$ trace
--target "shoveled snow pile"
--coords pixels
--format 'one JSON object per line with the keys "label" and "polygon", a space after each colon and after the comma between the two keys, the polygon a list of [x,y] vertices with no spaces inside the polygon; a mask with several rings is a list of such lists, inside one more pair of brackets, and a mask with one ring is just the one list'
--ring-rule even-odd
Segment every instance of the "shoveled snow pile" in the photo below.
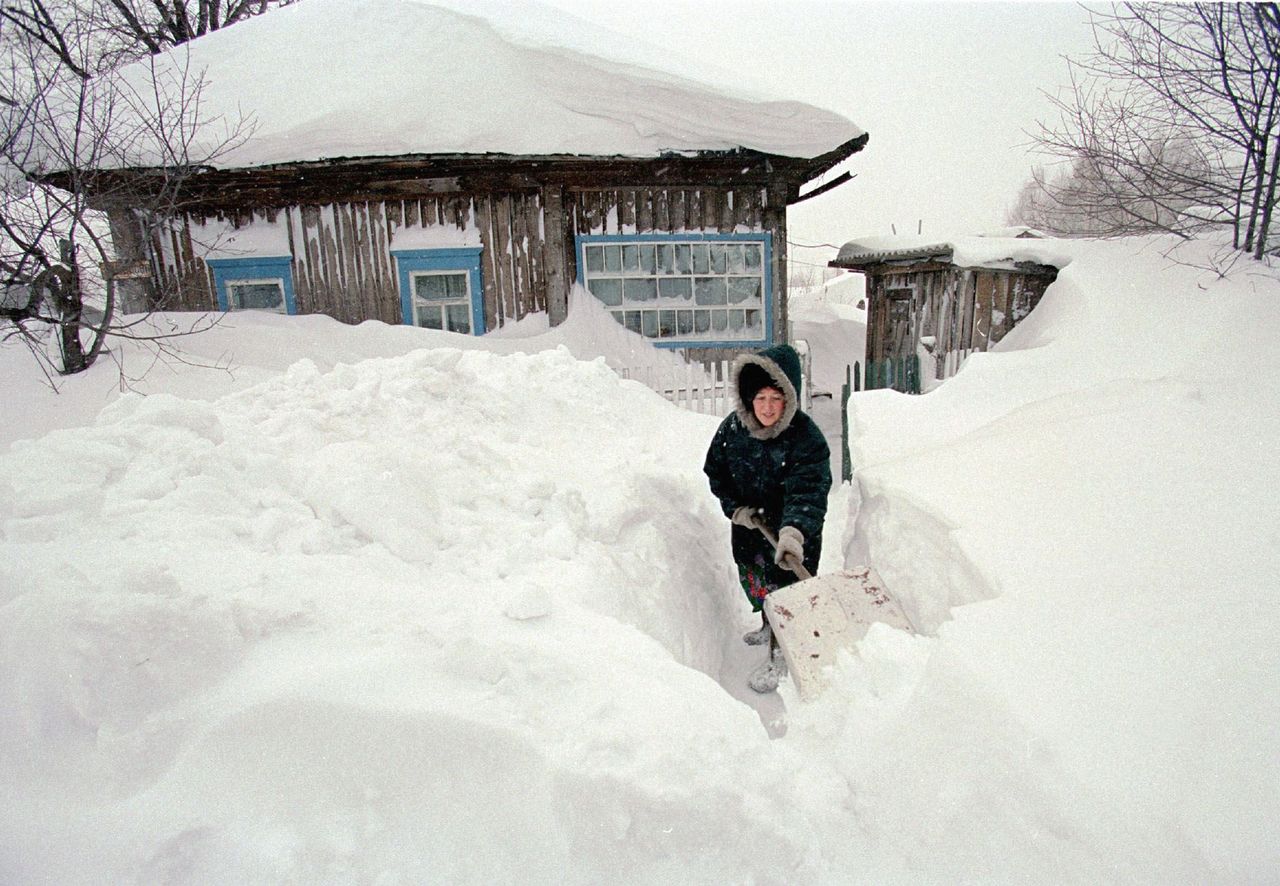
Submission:
{"label": "shoveled snow pile", "polygon": [[[989,819],[1020,819],[1022,834],[1009,853],[1039,853],[1084,820],[1109,821],[1130,838],[1109,859],[1119,866],[1144,859],[1135,878],[1146,882],[1260,882],[1280,869],[1274,821],[1280,810],[1280,693],[1280,596],[1276,593],[1280,551],[1280,465],[1273,450],[1280,435],[1280,374],[1274,369],[1272,332],[1280,322],[1280,287],[1275,276],[1246,261],[1221,279],[1231,255],[1208,244],[1152,240],[1031,245],[1042,254],[1064,251],[1071,260],[1035,311],[991,353],[972,356],[957,376],[923,398],[869,392],[851,404],[861,505],[847,555],[857,561],[869,556],[915,618],[940,633],[899,713],[858,716],[838,694],[828,702],[850,716],[841,743],[882,748],[882,768],[851,768],[871,781],[878,822],[890,833],[910,833],[904,843],[956,853],[952,839],[970,827],[984,834],[941,869],[1046,879],[1046,868],[980,858],[995,848]],[[901,780],[926,783],[940,802],[928,810]],[[835,717],[817,708],[803,715],[831,730]],[[1089,879],[1074,863],[1048,878]],[[865,679],[852,670],[848,692],[867,693]]]}
{"label": "shoveled snow pile", "polygon": [[[728,561],[727,530],[699,470],[716,419],[684,412],[597,362],[510,338],[483,339],[313,318],[237,315],[191,347],[231,348],[253,368],[238,378],[170,363],[154,369],[136,392],[99,399],[115,370],[107,361],[56,396],[24,388],[2,424],[60,428],[12,443],[0,467],[0,880],[6,883],[485,882],[1216,882],[1266,879],[1280,864],[1271,824],[1280,810],[1278,735],[1277,467],[1268,453],[1280,430],[1267,334],[1280,318],[1280,285],[1253,265],[1223,278],[1161,257],[1162,241],[1056,244],[1071,259],[1042,304],[996,353],[973,358],[957,376],[923,398],[873,392],[854,397],[856,484],[836,492],[825,557],[870,557],[930,637],[874,628],[819,701],[801,705],[792,692],[743,704],[749,657],[738,636],[752,622]],[[32,371],[23,353],[0,349],[7,379]],[[607,328],[580,312],[576,343]],[[1193,243],[1179,258],[1200,264],[1209,250]]]}

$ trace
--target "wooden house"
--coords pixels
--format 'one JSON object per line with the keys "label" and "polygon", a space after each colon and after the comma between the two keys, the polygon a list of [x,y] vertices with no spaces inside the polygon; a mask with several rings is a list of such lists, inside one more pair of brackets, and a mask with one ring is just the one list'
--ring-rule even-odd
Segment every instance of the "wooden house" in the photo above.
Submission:
{"label": "wooden house", "polygon": [[[565,49],[541,49],[511,40],[484,20],[412,0],[310,0],[270,12],[190,44],[191,67],[205,73],[201,108],[218,115],[245,109],[255,125],[248,138],[181,179],[175,208],[159,217],[143,210],[147,195],[169,185],[163,167],[141,163],[97,175],[119,260],[112,267],[134,270],[120,285],[136,308],[227,311],[251,308],[418,325],[477,335],[541,312],[555,325],[564,319],[575,283],[605,304],[618,322],[659,345],[705,359],[780,342],[786,336],[786,207],[846,178],[801,191],[864,146],[868,135],[836,114],[798,103],[747,101],[662,73]],[[279,85],[281,64],[287,68],[294,95]],[[291,45],[283,61],[265,50]],[[400,60],[392,76],[375,74]]]}
{"label": "wooden house", "polygon": [[876,238],[847,242],[829,265],[865,274],[867,295],[866,386],[918,393],[951,376],[970,353],[989,350],[1034,309],[1059,272],[1051,250],[1032,231],[1009,237],[968,237],[934,243],[917,238]]}

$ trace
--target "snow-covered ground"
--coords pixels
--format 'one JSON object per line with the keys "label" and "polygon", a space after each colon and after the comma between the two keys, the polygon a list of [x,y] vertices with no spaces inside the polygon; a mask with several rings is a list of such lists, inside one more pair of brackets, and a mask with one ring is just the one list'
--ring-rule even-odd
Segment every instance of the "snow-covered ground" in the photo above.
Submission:
{"label": "snow-covered ground", "polygon": [[[0,348],[6,387],[0,474],[0,881],[7,883],[496,883],[1268,882],[1280,867],[1273,822],[1280,813],[1280,662],[1278,394],[1271,342],[1280,319],[1280,282],[1247,261],[1222,278],[1205,269],[1210,247],[1134,240],[1058,245],[1071,260],[1038,308],[994,353],[973,358],[955,378],[921,398],[874,391],[853,397],[855,484],[835,491],[823,570],[869,557],[927,635],[874,628],[822,698],[802,705],[790,690],[757,700],[741,685],[754,659],[737,637],[752,620],[732,577],[727,530],[699,470],[716,418],[684,412],[588,357],[591,347],[633,361],[635,344],[578,300],[567,326],[473,339],[398,327],[240,313],[180,346],[193,358],[229,363],[230,372],[160,362],[123,396],[110,360],[50,394],[21,350]],[[823,374],[856,354],[833,353],[854,319],[812,303],[793,312]]]}

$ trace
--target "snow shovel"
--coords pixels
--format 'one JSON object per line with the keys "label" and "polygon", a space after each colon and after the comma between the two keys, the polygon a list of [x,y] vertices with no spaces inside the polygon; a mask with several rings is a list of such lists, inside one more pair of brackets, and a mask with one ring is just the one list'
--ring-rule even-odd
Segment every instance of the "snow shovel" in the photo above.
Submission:
{"label": "snow shovel", "polygon": [[[824,668],[835,663],[838,650],[844,648],[852,651],[874,623],[881,622],[911,633],[916,631],[902,608],[887,592],[875,571],[869,565],[814,578],[795,556],[786,556],[783,564],[799,577],[800,581],[772,592],[765,598],[763,608],[801,699],[807,701],[818,696],[825,686]],[[757,516],[752,523],[777,550],[778,543],[776,535]]]}

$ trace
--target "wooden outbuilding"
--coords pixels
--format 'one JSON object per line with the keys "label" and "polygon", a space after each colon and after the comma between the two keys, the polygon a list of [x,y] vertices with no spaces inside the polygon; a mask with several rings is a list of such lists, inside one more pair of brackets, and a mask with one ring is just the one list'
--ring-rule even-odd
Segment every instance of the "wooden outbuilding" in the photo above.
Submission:
{"label": "wooden outbuilding", "polygon": [[[785,339],[787,206],[826,188],[802,189],[866,145],[867,135],[841,116],[793,102],[751,102],[672,77],[559,48],[542,52],[506,39],[480,19],[421,3],[391,0],[312,0],[279,9],[190,45],[191,56],[210,80],[201,100],[215,111],[243,107],[254,112],[256,127],[243,144],[182,180],[174,211],[160,218],[140,210],[148,194],[173,185],[160,167],[134,166],[97,175],[121,268],[147,268],[147,279],[132,282],[132,307],[174,310],[270,309],[287,313],[323,313],[346,322],[376,320],[481,334],[541,312],[555,325],[564,319],[575,283],[601,301],[620,323],[655,343],[705,360]],[[286,33],[307,41],[317,68],[292,79],[317,81],[304,102],[280,103],[271,86],[233,72]],[[339,69],[364,63],[395,64],[399,46],[415,47],[402,72],[381,82],[396,98],[345,88],[365,71]]]}
{"label": "wooden outbuilding", "polygon": [[865,274],[867,295],[866,386],[920,394],[955,373],[967,355],[993,347],[1034,309],[1059,272],[1044,244],[1033,245],[1034,233],[1028,237],[971,237],[935,242],[903,238],[872,238],[846,243],[830,266]]}

